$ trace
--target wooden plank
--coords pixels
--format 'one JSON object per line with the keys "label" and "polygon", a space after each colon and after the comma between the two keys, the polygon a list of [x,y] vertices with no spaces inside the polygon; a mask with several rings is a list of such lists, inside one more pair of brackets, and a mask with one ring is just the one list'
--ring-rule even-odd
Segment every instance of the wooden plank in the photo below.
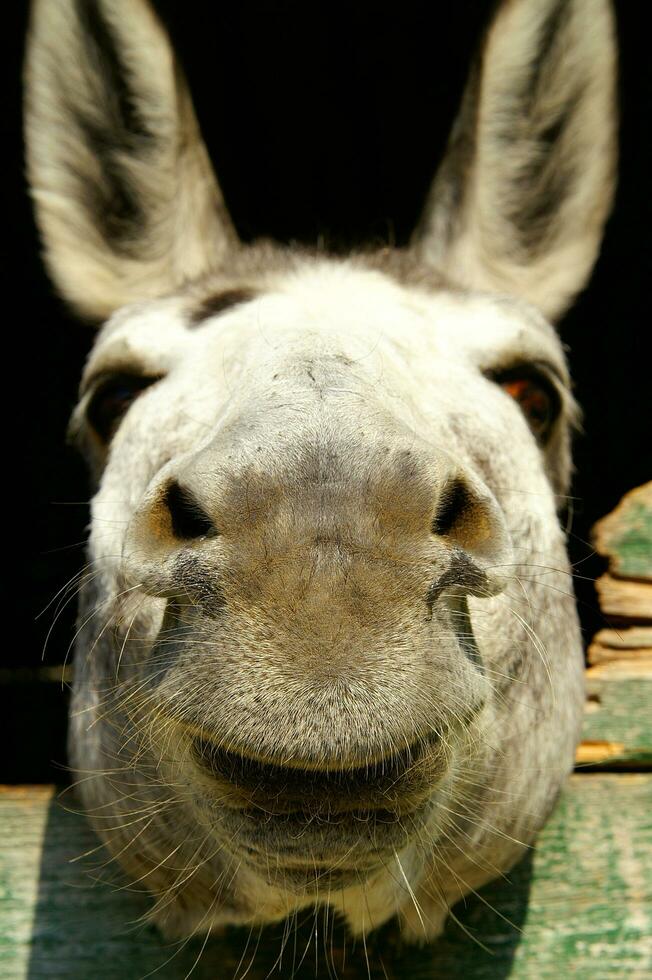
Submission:
{"label": "wooden plank", "polygon": [[616,660],[652,660],[652,626],[634,626],[619,630],[611,629],[600,630],[595,636],[588,649],[588,661],[591,666]]}
{"label": "wooden plank", "polygon": [[607,616],[623,619],[629,619],[646,622],[652,619],[652,583],[642,582],[616,578],[608,573],[598,578],[595,583],[602,612]]}
{"label": "wooden plank", "polygon": [[590,667],[586,672],[587,702],[581,743],[575,759],[578,765],[595,765],[602,764],[627,768],[652,767],[652,661],[632,658],[612,661]]}
{"label": "wooden plank", "polygon": [[630,661],[634,659],[639,662],[644,662],[648,665],[652,660],[652,647],[634,650],[626,649],[621,650],[611,647],[604,647],[594,641],[589,647],[587,656],[589,665],[593,666],[616,661]]}
{"label": "wooden plank", "polygon": [[[367,940],[368,969],[363,945],[346,939],[340,927],[318,919],[316,939],[312,914],[286,947],[280,969],[278,959],[284,927],[270,927],[248,939],[248,930],[231,929],[208,943],[191,976],[196,980],[228,980],[246,975],[249,980],[273,977],[312,980],[329,977],[407,980],[496,980],[505,976],[525,980],[555,978],[649,980],[652,963],[652,774],[596,774],[573,776],[535,851],[505,879],[492,884],[455,910],[461,926],[450,921],[441,940],[424,948],[403,946],[393,925]],[[96,852],[91,862],[71,861],[97,845],[82,816],[63,810],[45,788],[6,789],[0,797],[0,978],[59,978],[69,980],[136,980],[153,971],[160,980],[184,979],[202,951],[196,940],[182,947],[164,942],[153,929],[138,922],[148,904],[143,896],[97,880],[104,857]]]}
{"label": "wooden plank", "polygon": [[619,630],[611,629],[604,629],[599,631],[594,638],[601,646],[618,650],[625,650],[630,651],[644,649],[652,649],[652,626],[635,626]]}
{"label": "wooden plank", "polygon": [[593,538],[597,550],[610,558],[610,569],[612,574],[626,578],[645,579],[652,581],[652,481],[627,493],[614,511],[596,524],[593,530]]}

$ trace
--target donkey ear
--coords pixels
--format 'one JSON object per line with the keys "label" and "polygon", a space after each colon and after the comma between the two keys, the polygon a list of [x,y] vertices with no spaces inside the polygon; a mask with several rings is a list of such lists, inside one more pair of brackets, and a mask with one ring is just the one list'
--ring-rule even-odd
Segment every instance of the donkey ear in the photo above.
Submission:
{"label": "donkey ear", "polygon": [[520,295],[539,307],[551,320],[559,317],[586,282],[596,258],[615,188],[616,138],[615,80],[616,60],[613,17],[609,0],[503,0],[490,27],[478,62],[474,66],[446,154],[433,185],[414,243],[423,256],[463,286]]}
{"label": "donkey ear", "polygon": [[64,297],[83,315],[102,319],[124,303],[166,293],[217,265],[235,236],[200,135],[190,98],[165,32],[146,0],[34,0],[26,61],[26,138],[28,173],[50,274]]}

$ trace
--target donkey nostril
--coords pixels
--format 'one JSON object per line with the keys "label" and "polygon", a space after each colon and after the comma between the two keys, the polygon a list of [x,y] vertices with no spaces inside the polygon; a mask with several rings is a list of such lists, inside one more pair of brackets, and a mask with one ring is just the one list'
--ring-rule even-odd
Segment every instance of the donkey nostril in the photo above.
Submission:
{"label": "donkey nostril", "polygon": [[431,527],[432,534],[445,540],[448,545],[465,552],[484,567],[487,562],[495,563],[509,561],[510,539],[500,507],[487,487],[476,483],[472,477],[456,475],[443,489]]}
{"label": "donkey nostril", "polygon": [[181,487],[177,482],[173,481],[169,484],[165,496],[165,503],[169,511],[173,533],[178,538],[186,540],[217,536],[219,532],[212,521],[197,502],[189,491]]}
{"label": "donkey nostril", "polygon": [[473,505],[470,495],[462,482],[455,480],[447,487],[442,496],[437,513],[432,521],[431,530],[434,535],[445,536],[455,530],[467,517],[469,512]]}

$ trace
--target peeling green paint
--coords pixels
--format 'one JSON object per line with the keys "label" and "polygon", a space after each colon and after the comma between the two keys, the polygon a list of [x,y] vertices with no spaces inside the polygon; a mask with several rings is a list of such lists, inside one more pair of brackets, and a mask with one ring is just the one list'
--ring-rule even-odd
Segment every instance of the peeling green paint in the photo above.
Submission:
{"label": "peeling green paint", "polygon": [[[564,980],[649,979],[652,974],[652,774],[586,774],[573,776],[535,850],[505,880],[497,881],[455,908],[461,926],[449,921],[442,939],[422,949],[404,945],[393,925],[368,938],[366,954],[362,942],[352,944],[331,917],[306,918],[285,949],[280,969],[277,962],[283,934],[282,925],[255,932],[248,941],[248,930],[228,929],[223,936],[209,941],[192,974],[193,980],[230,980],[248,969],[247,980],[295,977],[299,980],[354,980],[497,980],[506,976],[522,980]],[[183,980],[197,958],[202,944],[194,941],[183,947],[164,942],[153,929],[136,923],[149,904],[144,896],[92,880],[81,863],[69,861],[97,844],[82,817],[67,812],[44,796],[31,801],[10,793],[0,794],[0,869],[4,886],[0,899],[0,919],[8,924],[0,948],[0,978],[58,977],[67,980],[138,980],[151,970],[159,980]],[[23,889],[21,881],[39,876],[38,890]]]}
{"label": "peeling green paint", "polygon": [[621,665],[616,665],[590,669],[587,673],[588,710],[585,715],[582,734],[584,740],[623,744],[622,750],[616,755],[610,756],[604,761],[607,766],[621,765],[630,768],[646,768],[652,766],[652,673],[644,673],[642,669],[639,676],[623,674]]}
{"label": "peeling green paint", "polygon": [[621,576],[635,578],[652,578],[652,508],[641,502],[631,504],[627,510],[626,519],[610,539],[609,545],[613,551],[614,571]]}

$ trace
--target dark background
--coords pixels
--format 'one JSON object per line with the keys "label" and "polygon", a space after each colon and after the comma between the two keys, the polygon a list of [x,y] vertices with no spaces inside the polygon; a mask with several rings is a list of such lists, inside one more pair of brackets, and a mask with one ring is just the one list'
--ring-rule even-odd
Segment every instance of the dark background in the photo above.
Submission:
{"label": "dark background", "polygon": [[[369,241],[405,243],[417,218],[456,111],[472,55],[493,5],[485,0],[456,0],[455,4],[408,0],[385,7],[355,1],[343,6],[315,0],[243,0],[214,3],[198,0],[157,0],[191,85],[199,118],[231,214],[243,240],[263,235],[286,241],[315,242],[319,235],[338,248]],[[6,556],[15,588],[5,600],[5,626],[16,636],[3,647],[5,710],[20,748],[1,763],[0,779],[59,779],[63,776],[50,762],[64,759],[65,697],[58,684],[36,684],[24,669],[63,662],[74,628],[74,599],[64,608],[51,631],[57,604],[41,611],[83,564],[88,491],[84,467],[64,442],[67,418],[74,403],[80,369],[93,336],[76,323],[54,295],[38,259],[38,243],[23,178],[20,108],[20,77],[27,4],[6,4],[3,67],[7,73],[2,110],[6,200],[3,207],[8,282],[17,292],[13,311],[5,311],[5,435],[18,437],[19,471],[5,478],[7,531],[16,537]],[[617,3],[620,50],[621,157],[619,190],[599,261],[589,286],[560,326],[585,419],[584,432],[576,441],[570,550],[578,572],[576,586],[586,638],[602,625],[590,581],[603,567],[588,545],[591,523],[614,507],[624,492],[650,478],[650,359],[645,352],[650,326],[650,76],[643,2]]]}

